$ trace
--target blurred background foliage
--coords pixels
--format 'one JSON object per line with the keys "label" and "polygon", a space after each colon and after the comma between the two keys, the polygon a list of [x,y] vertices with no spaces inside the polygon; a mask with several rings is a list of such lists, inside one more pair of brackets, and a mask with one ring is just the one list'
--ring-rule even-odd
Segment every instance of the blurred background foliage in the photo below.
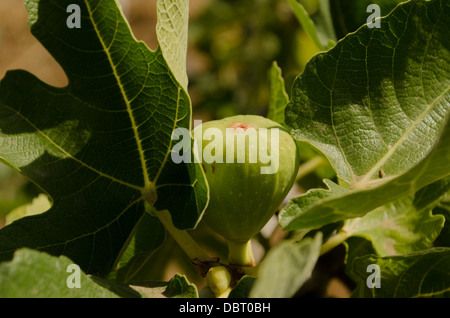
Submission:
{"label": "blurred background foliage", "polygon": [[266,115],[268,104],[268,72],[274,59],[278,62],[282,70],[286,70],[284,77],[289,87],[293,80],[302,70],[307,60],[319,50],[300,28],[287,1],[260,0],[256,1],[224,1],[214,0],[197,19],[191,20],[189,35],[191,53],[202,59],[202,67],[195,70],[188,68],[190,82],[189,89],[195,111],[213,119],[239,114],[253,114]]}
{"label": "blurred background foliage", "polygon": [[[293,11],[292,2],[300,3],[315,24],[318,36],[324,47],[329,47],[328,43],[334,43],[367,22],[366,7],[372,3],[380,4],[382,16],[388,14],[401,0],[256,0],[250,1],[226,0],[190,0],[189,43],[187,61],[187,69],[189,80],[189,92],[193,107],[193,119],[211,120],[239,114],[267,115],[269,102],[269,70],[275,60],[282,71],[288,96],[294,79],[302,73],[308,60],[321,49],[302,26]],[[26,69],[51,85],[66,86],[67,79],[59,66],[30,33],[23,1],[15,0],[1,0],[0,5],[0,79],[8,69]],[[49,208],[49,201],[38,194],[44,192],[14,170],[0,163],[0,228],[12,219]],[[137,280],[165,280],[181,269],[193,283],[201,283],[201,278],[172,239],[167,236],[165,246],[159,250],[136,276]],[[145,42],[153,50],[157,45],[155,32],[156,18],[156,0],[119,0],[136,38]],[[322,155],[307,145],[301,144],[300,151],[303,164],[300,169],[298,181],[285,202],[313,187],[323,187],[322,178],[334,178],[334,172]],[[226,250],[222,240],[201,223],[192,234],[205,248],[225,257]],[[281,231],[273,219],[266,232],[257,238],[256,257],[261,258],[266,250],[287,235]],[[311,288],[312,283],[306,284],[304,293],[327,295],[326,287],[335,282],[330,278],[344,271],[340,266],[326,267],[325,274],[312,276],[320,278],[319,287]],[[341,281],[334,289],[340,290],[340,296],[348,296],[349,292]],[[5,217],[14,210],[14,217]],[[331,253],[323,262],[330,262]],[[318,270],[325,267],[319,263]]]}

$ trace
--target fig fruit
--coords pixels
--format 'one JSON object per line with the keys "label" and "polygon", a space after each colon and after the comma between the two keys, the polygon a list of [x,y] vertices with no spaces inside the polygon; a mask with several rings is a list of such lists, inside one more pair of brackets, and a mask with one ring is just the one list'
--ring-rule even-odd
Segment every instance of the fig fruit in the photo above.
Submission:
{"label": "fig fruit", "polygon": [[298,150],[295,142],[287,131],[279,124],[264,117],[253,115],[239,115],[203,123],[194,129],[194,138],[196,145],[197,158],[201,158],[202,165],[210,188],[210,200],[203,219],[208,226],[227,240],[229,251],[229,262],[238,265],[250,265],[253,258],[249,244],[251,238],[260,232],[260,231],[276,211],[293,185],[297,174],[299,163]]}

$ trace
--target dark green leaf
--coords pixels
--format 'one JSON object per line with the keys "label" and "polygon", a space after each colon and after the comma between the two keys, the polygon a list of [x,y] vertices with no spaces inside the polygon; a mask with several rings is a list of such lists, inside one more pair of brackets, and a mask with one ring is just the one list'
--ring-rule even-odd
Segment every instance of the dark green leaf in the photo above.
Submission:
{"label": "dark green leaf", "polygon": [[346,252],[345,263],[348,264],[352,264],[353,260],[357,257],[359,257],[371,254],[376,254],[375,250],[374,250],[371,242],[370,241],[360,237],[349,237],[344,243],[344,244],[346,248]]}
{"label": "dark green leaf", "polygon": [[366,23],[368,18],[373,12],[367,12],[367,7],[372,4],[380,5],[380,16],[385,16],[391,12],[399,3],[404,2],[404,0],[360,0],[342,1],[336,0],[338,1],[331,1],[330,3],[333,13],[334,22],[339,38],[343,37],[348,33],[353,32]]}
{"label": "dark green leaf", "polygon": [[196,286],[188,282],[187,278],[182,275],[176,274],[169,282],[168,289],[166,293],[167,297],[176,298],[198,298],[198,294]]}
{"label": "dark green leaf", "polygon": [[256,279],[256,277],[250,276],[243,276],[232,290],[229,295],[228,298],[248,298],[250,294],[251,290]]}
{"label": "dark green leaf", "polygon": [[[109,272],[143,215],[145,201],[153,203],[155,210],[169,209],[175,226],[182,229],[195,227],[207,202],[207,185],[199,164],[176,164],[171,161],[172,133],[178,127],[190,128],[191,112],[189,98],[172,73],[164,59],[160,48],[153,52],[141,42],[135,40],[115,1],[79,0],[27,0],[32,34],[39,40],[66,72],[70,85],[62,88],[51,87],[25,71],[9,71],[0,84],[0,158],[15,167],[46,191],[53,200],[53,206],[49,211],[41,215],[24,218],[0,230],[0,259],[10,259],[14,250],[22,246],[41,249],[55,255],[63,254],[73,259],[87,272],[102,276]],[[69,4],[79,4],[82,16],[80,29],[65,27],[68,16],[66,9]]]}
{"label": "dark green leaf", "polygon": [[[353,297],[376,298],[445,297],[450,297],[450,273],[448,269],[450,268],[450,248],[434,248],[427,250],[410,254],[403,256],[395,256],[382,258],[371,255],[355,259],[353,265],[349,271],[349,275],[359,284],[352,294]],[[369,265],[372,264],[378,265],[380,270],[380,284],[379,288],[369,288],[366,283],[368,279],[372,281],[371,275],[375,273],[371,270],[367,271]]]}
{"label": "dark green leaf", "polygon": [[147,213],[145,213],[137,226],[136,231],[128,244],[124,246],[125,249],[113,272],[108,277],[113,280],[123,284],[129,283],[133,278],[133,277],[145,264],[156,251],[163,243],[165,238],[165,228],[157,218]]}
{"label": "dark green leaf", "polygon": [[444,195],[444,196],[438,206],[434,209],[433,210],[433,214],[437,215],[441,215],[444,216],[445,220],[444,227],[436,240],[433,246],[450,247],[450,191]]}

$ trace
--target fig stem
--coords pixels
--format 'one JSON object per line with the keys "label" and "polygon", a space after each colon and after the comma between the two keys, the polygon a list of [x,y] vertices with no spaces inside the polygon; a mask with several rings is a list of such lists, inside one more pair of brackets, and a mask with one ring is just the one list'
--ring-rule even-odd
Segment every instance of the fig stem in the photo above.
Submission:
{"label": "fig stem", "polygon": [[255,264],[251,243],[251,239],[245,243],[241,243],[227,240],[228,252],[228,260],[230,265],[247,266],[254,266]]}
{"label": "fig stem", "polygon": [[162,210],[158,211],[154,211],[155,214],[164,226],[169,233],[183,250],[191,260],[198,258],[204,258],[208,256],[197,243],[189,234],[186,230],[181,230],[175,227],[172,221],[171,216],[168,210]]}

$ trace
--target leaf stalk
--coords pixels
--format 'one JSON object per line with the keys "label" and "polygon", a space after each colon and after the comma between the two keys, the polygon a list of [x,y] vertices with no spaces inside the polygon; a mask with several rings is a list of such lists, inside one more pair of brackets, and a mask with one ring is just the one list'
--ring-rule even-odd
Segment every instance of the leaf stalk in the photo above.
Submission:
{"label": "leaf stalk", "polygon": [[328,252],[342,243],[348,238],[350,237],[350,235],[343,231],[339,231],[336,235],[332,237],[323,244],[320,250],[320,255],[322,255]]}
{"label": "leaf stalk", "polygon": [[164,226],[169,233],[174,239],[191,260],[198,258],[204,258],[208,257],[208,256],[192,237],[189,234],[186,230],[181,230],[175,227],[173,224],[170,214],[168,210],[161,210],[159,211],[155,211],[155,214]]}

